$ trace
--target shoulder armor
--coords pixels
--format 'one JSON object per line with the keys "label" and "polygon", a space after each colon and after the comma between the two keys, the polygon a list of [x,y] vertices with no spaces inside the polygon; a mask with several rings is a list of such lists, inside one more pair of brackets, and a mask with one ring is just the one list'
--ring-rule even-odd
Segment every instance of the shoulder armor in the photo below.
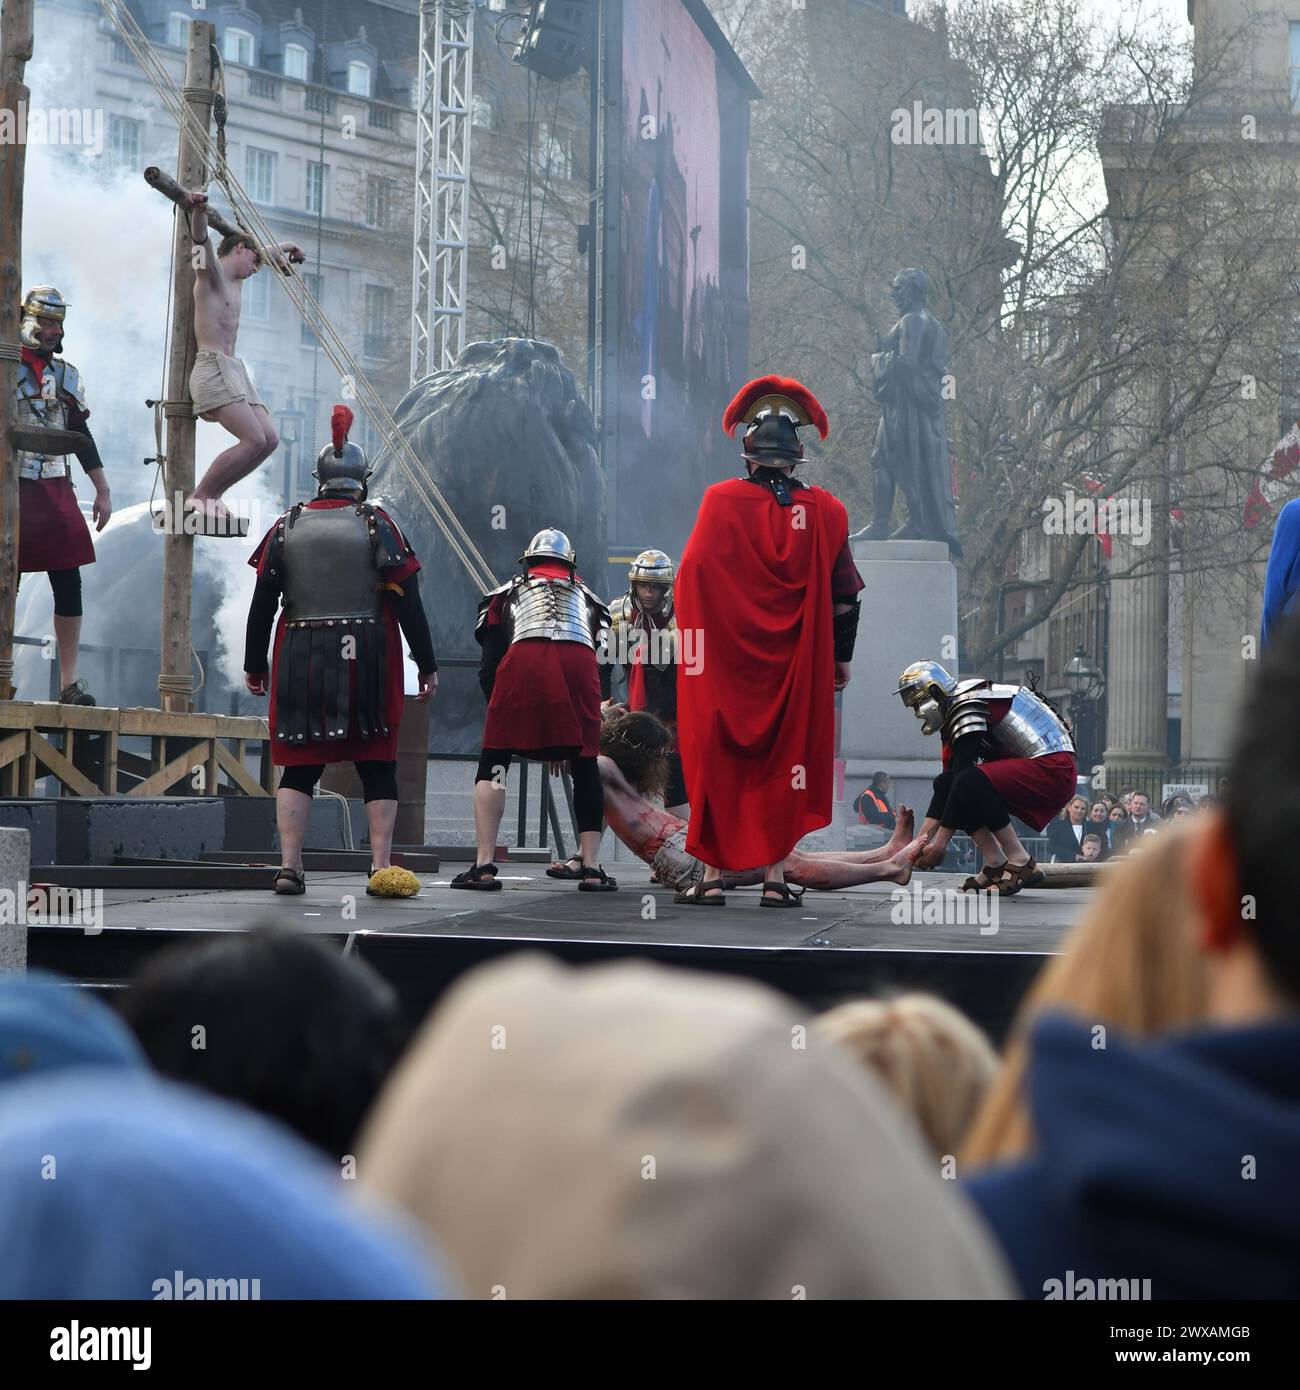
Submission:
{"label": "shoulder armor", "polygon": [[368,523],[377,566],[381,569],[401,565],[412,552],[401,541],[395,524],[387,514],[369,502],[363,504]]}
{"label": "shoulder armor", "polygon": [[83,414],[87,411],[83,382],[79,372],[72,364],[62,359],[55,359],[53,365],[56,375],[56,382],[61,390],[72,397]]}
{"label": "shoulder armor", "polygon": [[968,681],[959,684],[957,692],[948,701],[945,711],[943,731],[951,742],[969,734],[982,734],[987,732],[989,727],[989,683],[985,681]]}
{"label": "shoulder armor", "polygon": [[[952,698],[956,698],[962,695],[977,691],[991,692],[993,688],[992,682],[982,677],[965,679],[957,682]],[[1012,687],[1013,690],[1019,687]]]}
{"label": "shoulder armor", "polygon": [[598,628],[610,628],[612,620],[612,610],[592,591],[582,581],[576,580],[577,586],[584,596],[592,610]]}
{"label": "shoulder armor", "polygon": [[520,577],[516,576],[483,595],[479,602],[475,627],[475,632],[479,631],[484,625],[493,600],[498,596],[508,594],[520,581]]}

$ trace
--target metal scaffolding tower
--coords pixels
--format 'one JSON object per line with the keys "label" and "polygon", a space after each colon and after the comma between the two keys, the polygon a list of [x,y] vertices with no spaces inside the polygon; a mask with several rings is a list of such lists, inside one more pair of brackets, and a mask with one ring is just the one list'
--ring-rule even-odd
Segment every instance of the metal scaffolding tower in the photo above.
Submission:
{"label": "metal scaffolding tower", "polygon": [[453,364],[464,346],[468,256],[470,145],[473,68],[474,12],[481,0],[421,0],[415,183],[411,357],[411,382]]}

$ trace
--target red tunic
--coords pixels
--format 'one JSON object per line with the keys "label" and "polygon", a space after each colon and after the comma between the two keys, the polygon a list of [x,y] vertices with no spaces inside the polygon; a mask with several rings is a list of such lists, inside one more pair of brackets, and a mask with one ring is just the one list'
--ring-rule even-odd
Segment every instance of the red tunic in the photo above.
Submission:
{"label": "red tunic", "polygon": [[[19,551],[18,568],[20,572],[41,572],[66,569],[95,563],[95,553],[91,534],[77,503],[71,473],[65,477],[49,479],[19,479]],[[23,348],[23,360],[32,370],[39,386],[47,363],[45,359]],[[90,412],[81,413],[71,398],[64,395],[70,425],[83,422]],[[75,459],[69,456],[68,463],[70,469]]]}
{"label": "red tunic", "polygon": [[[1077,769],[1074,754],[1067,752],[1057,752],[1033,758],[1020,757],[995,749],[990,757],[977,764],[1003,801],[1010,814],[1040,833],[1076,793]],[[990,701],[989,728],[996,727],[1012,704],[1008,698]],[[945,742],[942,751],[942,763],[947,768],[951,758],[951,746]]]}
{"label": "red tunic", "polygon": [[848,534],[847,512],[838,499],[818,486],[795,490],[792,507],[782,507],[767,488],[736,478],[707,488],[680,566],[674,595],[681,641],[693,640],[695,656],[686,648],[678,675],[678,738],[691,809],[686,851],[718,869],[740,870],[782,861],[802,836],[830,823],[833,801],[834,717],[834,661],[832,573]]}
{"label": "red tunic", "polygon": [[[601,690],[595,651],[579,642],[531,638],[510,644],[498,667],[484,725],[483,747],[528,754],[542,749],[559,757],[595,757],[599,750]],[[556,578],[568,578],[568,568],[560,563],[544,562],[528,566],[530,574]],[[496,595],[489,607],[485,621],[488,627],[501,624],[505,595]]]}
{"label": "red tunic", "polygon": [[[396,759],[399,727],[403,708],[404,673],[401,632],[392,606],[395,595],[387,594],[383,609],[386,637],[385,706],[388,735],[361,739],[353,720],[347,738],[325,742],[283,743],[275,739],[277,671],[285,620],[282,608],[275,631],[269,689],[269,721],[272,734],[272,762],[278,766],[370,760],[391,761]],[[399,584],[422,567],[412,555],[400,565],[387,568],[382,573],[386,584]],[[260,542],[248,561],[261,576],[270,539],[276,529],[274,524]],[[318,498],[306,504],[308,508],[324,509],[356,505],[347,498]],[[400,539],[404,539],[389,515],[375,508],[391,522]],[[356,673],[353,668],[350,679],[355,683]]]}

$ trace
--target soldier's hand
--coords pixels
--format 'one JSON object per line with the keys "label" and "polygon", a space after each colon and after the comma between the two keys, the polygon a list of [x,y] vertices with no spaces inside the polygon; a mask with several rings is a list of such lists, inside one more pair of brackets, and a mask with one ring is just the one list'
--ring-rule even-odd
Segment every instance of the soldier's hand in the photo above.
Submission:
{"label": "soldier's hand", "polygon": [[419,674],[419,690],[416,697],[418,702],[426,703],[432,700],[437,692],[439,680],[438,673],[434,672]]}
{"label": "soldier's hand", "polygon": [[843,690],[850,681],[851,673],[850,664],[836,661],[835,666],[835,678],[834,687],[836,691]]}
{"label": "soldier's hand", "polygon": [[110,520],[112,513],[111,495],[106,487],[97,492],[92,507],[92,516],[97,532],[102,532]]}
{"label": "soldier's hand", "polygon": [[265,696],[266,690],[267,673],[255,674],[245,672],[245,682],[246,688],[252,695]]}

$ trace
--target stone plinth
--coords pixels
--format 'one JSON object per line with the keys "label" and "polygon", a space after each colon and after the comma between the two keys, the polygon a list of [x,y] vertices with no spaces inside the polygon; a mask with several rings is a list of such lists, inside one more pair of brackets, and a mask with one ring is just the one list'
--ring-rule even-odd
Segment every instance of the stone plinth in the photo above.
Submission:
{"label": "stone plinth", "polygon": [[27,927],[16,920],[21,915],[20,908],[25,896],[30,874],[31,835],[27,829],[0,827],[0,892],[8,898],[7,909],[0,920],[0,974],[25,972],[27,960]]}

